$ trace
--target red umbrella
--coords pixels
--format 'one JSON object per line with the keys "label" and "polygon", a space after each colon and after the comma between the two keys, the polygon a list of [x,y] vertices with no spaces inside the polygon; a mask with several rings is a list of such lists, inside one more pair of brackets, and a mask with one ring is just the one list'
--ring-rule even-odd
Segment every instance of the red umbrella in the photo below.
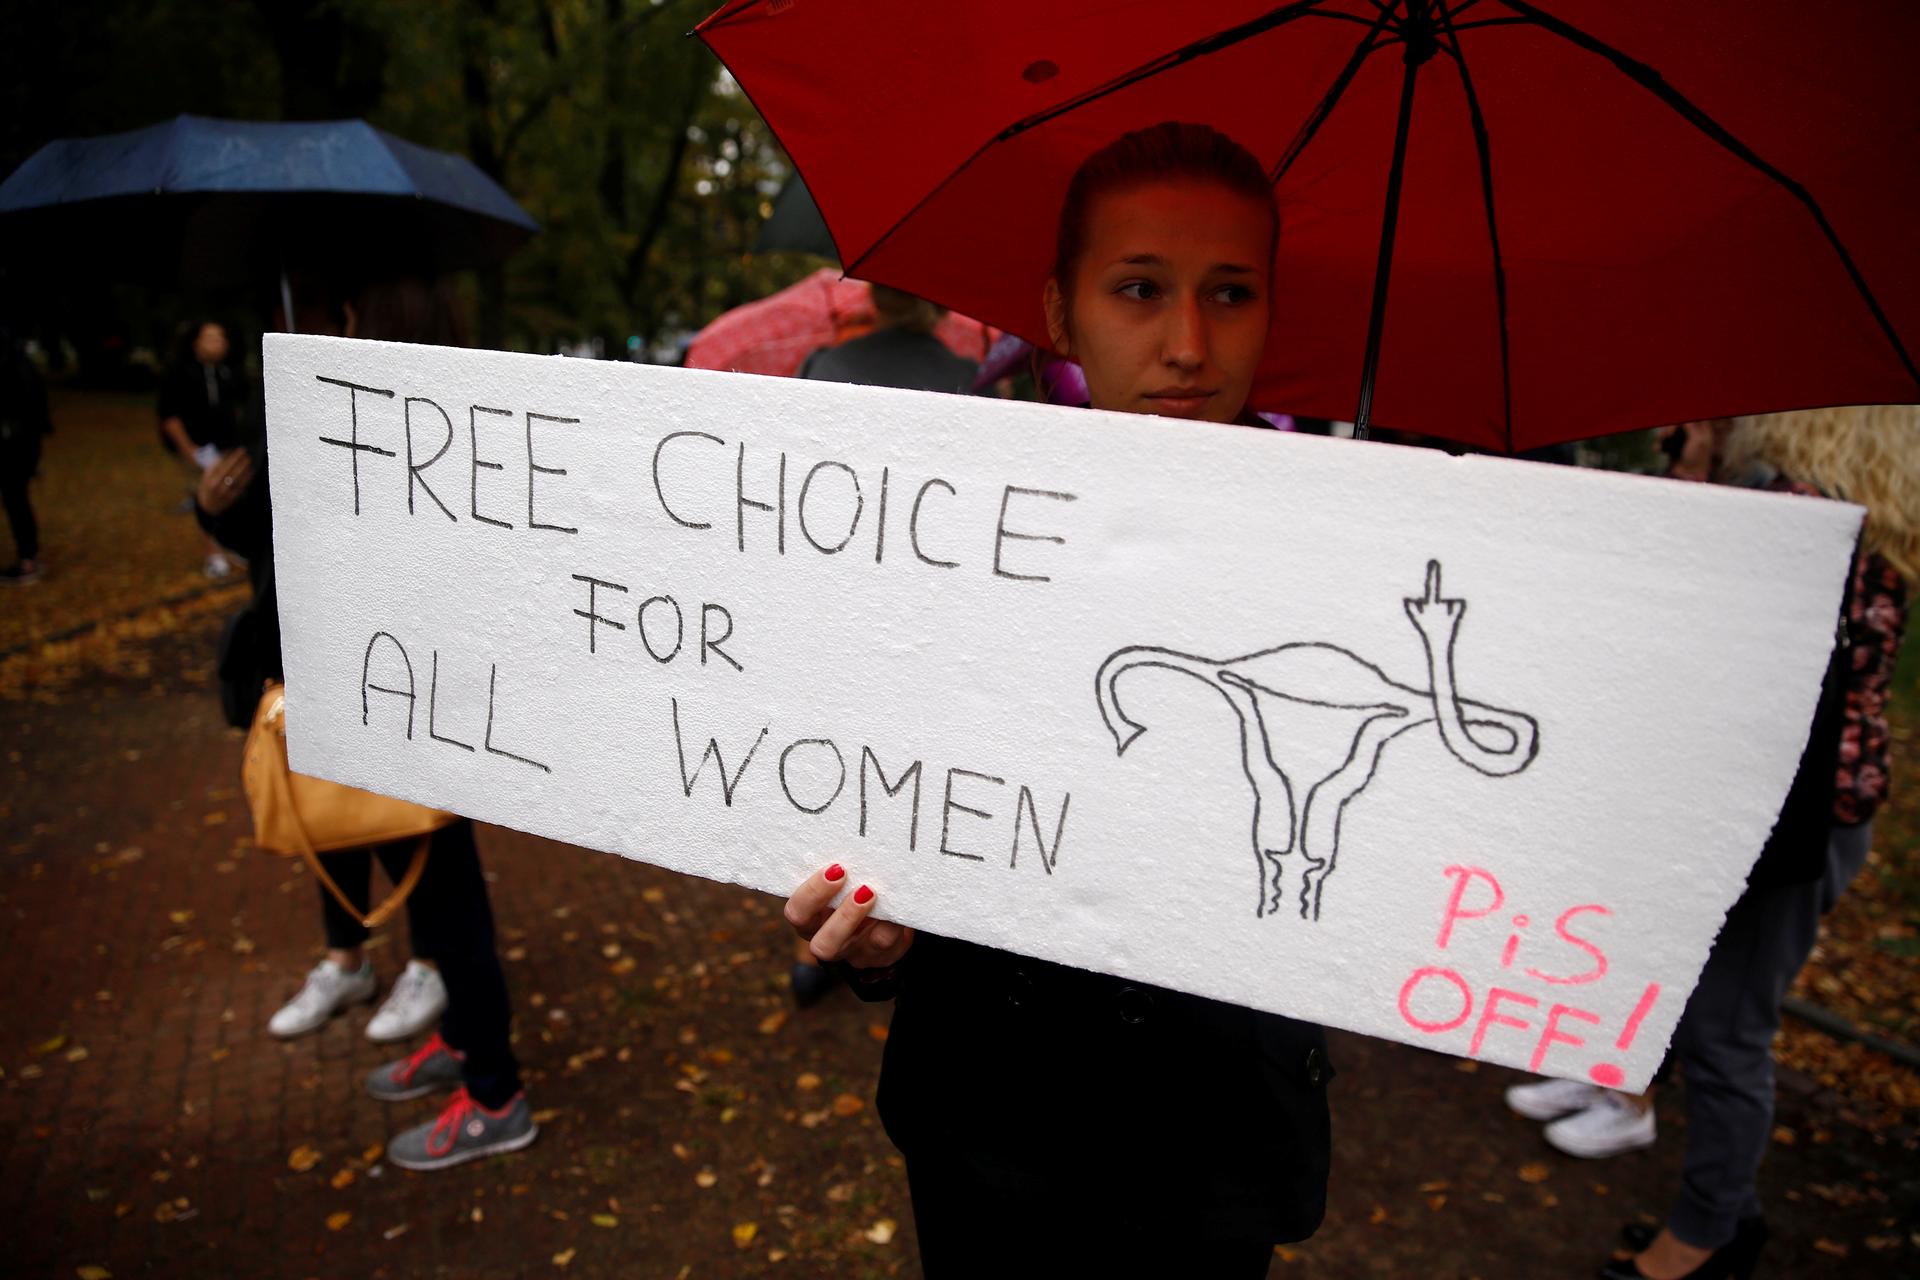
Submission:
{"label": "red umbrella", "polygon": [[1276,313],[1254,407],[1403,427],[1483,445],[1521,448],[1650,424],[1826,404],[1920,402],[1920,234],[1920,102],[1908,72],[1920,39],[1920,6],[1871,0],[1323,0],[1162,3],[1145,0],[973,0],[963,5],[864,0],[732,0],[699,28],[791,152],[853,272],[935,299],[1044,343],[1040,300],[1065,183],[1082,158],[1123,132],[1171,118],[1208,123],[1238,139],[1270,166],[1282,215]]}
{"label": "red umbrella", "polygon": [[[728,311],[709,324],[689,345],[686,367],[792,376],[811,352],[873,329],[875,318],[866,283],[844,278],[832,268],[822,268],[786,289]],[[977,321],[950,311],[934,332],[955,353],[977,361],[983,358],[996,336]]]}

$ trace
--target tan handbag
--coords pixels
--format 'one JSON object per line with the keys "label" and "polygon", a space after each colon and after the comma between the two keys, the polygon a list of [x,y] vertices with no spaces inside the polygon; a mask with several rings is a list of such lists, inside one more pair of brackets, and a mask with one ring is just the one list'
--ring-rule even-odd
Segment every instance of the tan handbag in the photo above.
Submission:
{"label": "tan handbag", "polygon": [[[397,911],[422,877],[432,832],[457,820],[458,815],[290,771],[286,747],[284,688],[269,680],[259,702],[244,751],[243,781],[254,823],[256,844],[265,851],[304,858],[327,890],[355,918],[369,928],[376,927]],[[408,870],[385,901],[365,915],[337,886],[318,855],[409,840],[417,841]]]}

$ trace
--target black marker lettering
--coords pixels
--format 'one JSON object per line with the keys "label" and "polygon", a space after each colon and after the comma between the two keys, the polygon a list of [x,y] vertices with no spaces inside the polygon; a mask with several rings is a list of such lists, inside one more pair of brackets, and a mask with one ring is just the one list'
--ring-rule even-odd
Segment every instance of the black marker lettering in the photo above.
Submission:
{"label": "black marker lettering", "polygon": [[321,436],[320,442],[348,449],[352,458],[351,467],[354,492],[354,512],[356,516],[360,513],[358,459],[360,453],[367,452],[388,457],[395,456],[393,452],[362,444],[358,441],[357,408],[357,393],[364,392],[390,398],[397,394],[391,390],[357,384],[339,379],[316,375],[317,381],[349,389],[350,418],[350,438],[346,440]]}
{"label": "black marker lettering", "polygon": [[860,811],[858,835],[867,836],[867,764],[871,762],[874,774],[888,797],[892,798],[911,781],[913,790],[909,836],[909,851],[917,848],[917,831],[920,803],[922,762],[917,760],[904,771],[897,782],[890,785],[886,780],[882,766],[869,747],[863,745],[860,781]]}
{"label": "black marker lettering", "polygon": [[[403,402],[403,417],[406,442],[408,478],[407,502],[409,515],[414,514],[414,490],[416,486],[424,490],[451,522],[458,522],[456,518],[419,474],[439,460],[451,448],[453,429],[450,418],[442,407],[432,400],[422,397],[406,397]],[[444,440],[433,456],[423,463],[415,466],[411,419],[411,408],[415,403],[429,405],[441,416],[446,429]]]}
{"label": "black marker lettering", "polygon": [[579,528],[543,523],[537,520],[534,511],[534,477],[536,473],[565,477],[568,473],[565,469],[547,467],[537,464],[534,457],[533,436],[533,424],[535,420],[561,424],[578,424],[580,419],[555,416],[528,411],[525,415],[527,455],[528,461],[528,529],[538,529],[577,534]]}
{"label": "black marker lettering", "polygon": [[[671,662],[681,649],[684,638],[684,616],[681,608],[672,596],[658,595],[649,598],[640,605],[637,614],[637,625],[642,642],[648,653],[656,662],[663,664]],[[675,614],[675,633],[673,647],[663,655],[655,649],[651,642],[645,623],[645,618],[649,606],[663,602],[672,607]]]}
{"label": "black marker lettering", "polygon": [[494,718],[495,687],[497,675],[497,664],[490,664],[488,711],[486,727],[483,743],[487,752],[505,757],[541,770],[551,775],[552,769],[547,765],[526,757],[494,747],[491,740]]}
{"label": "black marker lettering", "polygon": [[[702,604],[701,629],[701,665],[707,665],[709,650],[723,659],[737,671],[745,671],[741,663],[721,649],[720,645],[731,637],[734,627],[732,615],[724,606],[712,603]],[[708,615],[717,613],[725,622],[726,629],[717,637],[711,637],[708,625]]]}
{"label": "black marker lettering", "polygon": [[732,806],[734,792],[768,730],[763,727],[730,779],[716,740],[711,738],[692,774],[687,773],[678,709],[677,699],[671,699],[672,721],[684,793],[689,798],[708,758],[712,758],[715,762],[725,805]]}
{"label": "black marker lettering", "polygon": [[429,708],[429,734],[432,739],[455,746],[470,752],[476,750],[473,746],[447,736],[439,735],[436,728],[437,712],[437,687],[438,653],[436,648],[433,653]]}
{"label": "black marker lettering", "polygon": [[882,479],[877,509],[875,563],[879,564],[883,562],[887,502],[889,486],[889,468],[883,466]]}
{"label": "black marker lettering", "polygon": [[621,630],[625,629],[625,624],[597,614],[595,610],[595,593],[598,588],[606,588],[624,593],[628,590],[625,586],[584,575],[572,574],[573,579],[587,583],[589,588],[588,608],[584,611],[577,609],[572,610],[574,615],[587,619],[589,623],[589,652],[595,652],[595,625],[605,625]]}
{"label": "black marker lettering", "polygon": [[1031,826],[1035,843],[1039,851],[1044,870],[1050,876],[1057,861],[1070,801],[1070,793],[1063,794],[1052,847],[1047,846],[1040,828],[1037,807],[1029,788],[1022,784],[1017,799],[1013,846],[1009,866],[1016,867],[1022,832],[1021,819],[1024,814]]}
{"label": "black marker lettering", "polygon": [[470,405],[470,442],[472,447],[471,468],[471,515],[475,520],[502,528],[513,528],[509,522],[483,516],[478,511],[477,504],[478,482],[478,470],[485,469],[499,471],[504,469],[503,464],[482,460],[478,452],[477,431],[477,413],[484,412],[500,416],[511,417],[511,410]]}
{"label": "black marker lettering", "polygon": [[657,499],[663,512],[679,526],[694,529],[707,529],[711,527],[711,522],[696,521],[685,518],[674,511],[665,498],[661,477],[661,456],[667,445],[674,440],[687,437],[705,439],[724,447],[725,441],[721,438],[702,431],[688,430],[669,433],[659,441],[653,453],[652,466],[652,477]]}
{"label": "black marker lettering", "polygon": [[951,495],[957,496],[957,489],[944,479],[934,478],[924,482],[917,493],[910,513],[909,528],[910,542],[916,556],[925,563],[939,567],[957,568],[959,562],[935,559],[927,555],[921,547],[919,537],[919,522],[922,504],[929,490],[936,486],[942,487]]}
{"label": "black marker lettering", "polygon": [[950,814],[955,810],[984,819],[990,819],[994,816],[991,812],[973,808],[957,802],[953,798],[954,780],[956,775],[1004,786],[1004,779],[959,768],[950,768],[947,773],[942,813],[942,832],[940,853],[976,861],[985,861],[982,855],[964,853],[950,847]]}
{"label": "black marker lettering", "polygon": [[[846,776],[844,757],[837,745],[827,738],[799,739],[790,744],[781,754],[778,772],[782,789],[790,803],[799,811],[816,815],[825,811],[838,797],[844,789]],[[837,781],[828,797],[816,806],[805,804],[795,796],[787,777],[788,761],[793,752],[804,746],[825,746],[832,754],[838,767]]]}
{"label": "black marker lettering", "polygon": [[[824,554],[835,554],[844,549],[852,540],[857,530],[863,511],[864,499],[858,477],[851,466],[839,461],[821,461],[810,468],[800,491],[797,517],[800,530],[809,543]],[[807,500],[812,484],[820,472],[826,469],[837,469],[844,472],[852,483],[855,502],[849,529],[837,544],[827,546],[814,538],[807,525]]]}
{"label": "black marker lettering", "polygon": [[[370,640],[364,655],[361,688],[363,711],[363,726],[369,724],[370,709],[367,694],[371,691],[407,699],[407,720],[406,737],[410,742],[416,698],[414,676],[410,660],[402,643],[390,633],[382,631],[374,634]],[[405,690],[370,684],[370,666],[375,646],[382,637],[388,640],[399,654],[406,667],[409,687]]]}
{"label": "black marker lettering", "polygon": [[1066,540],[1063,536],[1017,532],[1006,527],[1006,518],[1011,496],[1017,494],[1069,502],[1077,500],[1077,495],[1067,493],[1010,486],[1005,486],[999,520],[996,530],[993,570],[994,575],[1016,580],[1042,582],[1049,582],[1052,578],[1042,575],[1016,573],[1002,568],[1001,556],[1004,542],[1009,539],[1064,544]]}
{"label": "black marker lettering", "polygon": [[736,472],[736,503],[737,547],[739,552],[744,553],[744,521],[745,511],[748,507],[770,512],[774,510],[773,505],[749,498],[744,493],[744,462],[746,447],[743,442],[738,449]]}

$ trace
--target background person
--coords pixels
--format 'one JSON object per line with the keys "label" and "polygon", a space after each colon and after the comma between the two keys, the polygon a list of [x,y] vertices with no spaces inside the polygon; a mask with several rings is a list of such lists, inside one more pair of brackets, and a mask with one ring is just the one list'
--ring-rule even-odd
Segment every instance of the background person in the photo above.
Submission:
{"label": "background person", "polygon": [[30,487],[39,467],[43,439],[52,429],[44,383],[12,332],[0,326],[0,504],[4,507],[15,550],[15,561],[0,570],[0,583],[25,584],[37,581],[42,574],[38,526],[32,505]]}
{"label": "background person", "polygon": [[[179,349],[163,380],[157,408],[161,439],[196,479],[240,443],[244,393],[229,359],[230,347],[225,327],[214,320],[202,320],[186,326]],[[235,570],[223,548],[210,538],[204,572],[211,579],[225,578]]]}
{"label": "background person", "polygon": [[[364,1086],[375,1099],[398,1102],[446,1088],[456,1091],[439,1118],[395,1135],[387,1145],[387,1160],[405,1169],[430,1170],[524,1148],[538,1137],[510,1041],[512,1009],[496,945],[491,905],[470,819],[462,818],[433,832],[423,875],[406,904],[416,956],[430,958],[445,985],[438,1030],[418,1049],[369,1073]],[[232,450],[204,474],[196,497],[204,528],[248,557],[261,624],[253,632],[261,670],[267,678],[284,679],[271,542],[271,502],[265,436],[257,433],[245,449]],[[299,316],[299,332],[453,344],[459,336],[450,291],[418,278],[368,284],[352,302],[331,298],[305,281],[294,295],[307,301]],[[294,1002],[323,1010],[322,1021],[339,1007],[374,994],[372,971],[357,949],[366,932],[320,888],[328,931],[329,957],[316,966]],[[325,854],[330,874],[364,911],[372,858],[377,857],[397,883],[411,859],[412,841],[368,850]],[[409,996],[409,1015],[416,1018],[423,1004]]]}

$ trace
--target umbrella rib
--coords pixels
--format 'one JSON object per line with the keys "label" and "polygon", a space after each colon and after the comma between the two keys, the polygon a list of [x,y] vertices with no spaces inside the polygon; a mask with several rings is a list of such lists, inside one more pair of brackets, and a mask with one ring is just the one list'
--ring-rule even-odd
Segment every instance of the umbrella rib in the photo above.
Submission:
{"label": "umbrella rib", "polygon": [[1312,7],[1320,0],[1299,0],[1172,51],[1066,101],[1041,110],[1007,126],[983,144],[910,207],[855,259],[844,267],[844,274],[852,275],[901,228],[991,148],[1058,117],[1163,72],[1270,31],[1303,16],[1330,16]]}
{"label": "umbrella rib", "polygon": [[1329,116],[1368,57],[1374,52],[1383,33],[1393,16],[1392,9],[1383,9],[1380,18],[1372,24],[1369,34],[1356,47],[1348,61],[1313,111],[1303,123],[1270,173],[1270,185],[1277,186]]}
{"label": "umbrella rib", "polygon": [[1461,80],[1475,142],[1492,258],[1499,330],[1503,407],[1503,424],[1508,452],[1512,451],[1514,443],[1510,336],[1507,282],[1498,229],[1490,150],[1490,138],[1468,66],[1449,15],[1443,13],[1441,23],[1446,39],[1446,50],[1452,56]]}
{"label": "umbrella rib", "polygon": [[1576,27],[1521,0],[1499,0],[1502,4],[1533,21],[1542,29],[1607,60],[1724,149],[1782,187],[1808,210],[1835,253],[1910,378],[1920,385],[1920,371],[1865,278],[1815,198],[1802,184],[1772,165],[1667,82],[1658,71]]}

